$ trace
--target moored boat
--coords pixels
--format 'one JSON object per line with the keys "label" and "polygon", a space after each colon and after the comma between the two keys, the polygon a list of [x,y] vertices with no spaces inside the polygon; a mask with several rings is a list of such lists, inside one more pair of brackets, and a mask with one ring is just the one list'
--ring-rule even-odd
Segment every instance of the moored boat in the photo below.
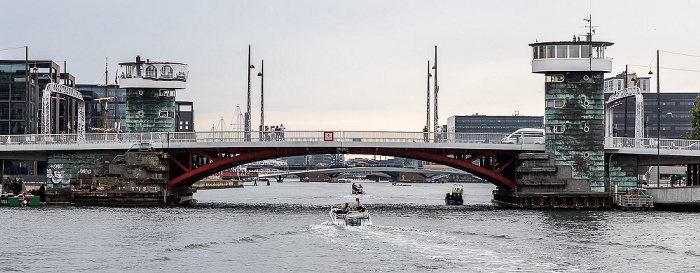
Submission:
{"label": "moored boat", "polygon": [[649,210],[653,209],[653,197],[647,194],[647,190],[643,188],[628,188],[625,193],[619,194],[615,194],[615,205],[619,208],[625,210]]}

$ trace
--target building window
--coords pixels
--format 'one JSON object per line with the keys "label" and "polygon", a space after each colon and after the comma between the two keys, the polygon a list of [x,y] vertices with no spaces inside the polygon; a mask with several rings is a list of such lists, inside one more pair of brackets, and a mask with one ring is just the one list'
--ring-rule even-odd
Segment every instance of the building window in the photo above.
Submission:
{"label": "building window", "polygon": [[173,76],[173,71],[171,67],[167,65],[166,65],[162,67],[162,72],[161,74],[163,78],[172,78]]}
{"label": "building window", "polygon": [[161,118],[174,118],[174,111],[160,111],[159,116]]}
{"label": "building window", "polygon": [[560,74],[554,74],[550,75],[547,75],[545,78],[545,82],[563,82],[565,78],[564,75]]}
{"label": "building window", "polygon": [[567,50],[568,46],[566,45],[557,45],[557,58],[567,58]]}
{"label": "building window", "polygon": [[539,48],[538,46],[534,46],[533,49],[533,59],[538,59],[538,48]]}
{"label": "building window", "polygon": [[569,58],[579,58],[579,45],[569,45]]}
{"label": "building window", "polygon": [[159,92],[159,96],[164,97],[174,97],[175,95],[175,90],[164,89],[160,89]]}
{"label": "building window", "polygon": [[590,52],[590,45],[581,45],[581,55],[580,53],[581,58],[587,58],[591,57]]}
{"label": "building window", "polygon": [[155,78],[156,76],[156,68],[153,66],[151,65],[147,67],[145,73],[145,78]]}
{"label": "building window", "polygon": [[547,129],[547,133],[556,134],[563,134],[565,130],[564,126],[562,125],[549,125]]}
{"label": "building window", "polygon": [[546,100],[546,108],[563,108],[565,105],[565,100]]}
{"label": "building window", "polygon": [[555,58],[555,45],[547,45],[546,48],[546,58]]}

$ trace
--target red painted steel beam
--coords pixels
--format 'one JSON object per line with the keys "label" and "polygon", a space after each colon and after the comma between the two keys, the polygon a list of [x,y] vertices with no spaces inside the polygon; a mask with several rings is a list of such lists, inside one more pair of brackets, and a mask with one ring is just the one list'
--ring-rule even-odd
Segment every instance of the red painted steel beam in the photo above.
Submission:
{"label": "red painted steel beam", "polygon": [[[311,154],[334,154],[338,152],[336,147],[316,147],[312,148],[304,147],[238,147],[240,148],[192,149],[181,150],[175,149],[171,150],[170,160],[185,172],[175,177],[170,176],[169,188],[188,186],[212,174],[231,167],[266,159]],[[372,154],[401,157],[428,161],[443,164],[466,171],[490,182],[501,188],[515,189],[515,182],[505,176],[515,177],[515,175],[501,174],[507,166],[513,163],[516,154],[505,152],[499,155],[510,157],[508,161],[498,169],[490,170],[471,163],[485,155],[492,155],[494,162],[497,154],[492,151],[473,151],[458,149],[417,149],[395,148],[359,147],[347,148],[347,153],[356,154]],[[198,154],[208,158],[213,162],[193,169],[192,154]],[[188,167],[182,165],[176,158],[183,154],[187,154],[190,163]],[[238,156],[226,157],[221,157],[223,151]],[[450,158],[457,154],[463,154],[466,159]],[[220,156],[204,156],[208,152],[217,152]]]}

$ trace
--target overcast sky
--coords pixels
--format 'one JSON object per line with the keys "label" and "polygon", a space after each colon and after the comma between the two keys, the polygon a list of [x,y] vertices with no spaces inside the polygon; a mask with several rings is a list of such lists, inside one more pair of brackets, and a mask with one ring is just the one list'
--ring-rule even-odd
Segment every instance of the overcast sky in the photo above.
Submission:
{"label": "overcast sky", "polygon": [[[586,33],[584,18],[591,14],[596,31],[595,39],[616,43],[605,54],[613,59],[614,72],[620,72],[630,63],[630,70],[646,76],[650,67],[655,67],[656,49],[700,56],[700,30],[700,1],[363,1],[289,1],[74,1],[5,1],[0,9],[0,49],[29,46],[29,59],[50,59],[61,65],[67,60],[68,72],[75,76],[77,83],[104,83],[104,61],[108,56],[111,82],[120,63],[133,61],[136,55],[152,60],[189,63],[188,89],[177,92],[177,100],[194,101],[196,130],[209,131],[223,117],[229,129],[236,106],[246,109],[248,44],[252,45],[252,59],[258,73],[260,61],[265,59],[265,124],[284,124],[287,130],[363,130],[420,131],[426,122],[427,60],[433,63],[434,45],[438,45],[439,83],[439,120],[444,125],[450,116],[475,114],[500,115],[544,115],[544,77],[530,71],[531,49],[528,44],[537,41],[562,41]],[[696,71],[662,70],[662,92],[698,92],[700,58],[661,52],[661,66]],[[260,78],[253,76],[252,125],[257,129],[260,117]],[[24,49],[0,50],[0,59],[24,59]]]}

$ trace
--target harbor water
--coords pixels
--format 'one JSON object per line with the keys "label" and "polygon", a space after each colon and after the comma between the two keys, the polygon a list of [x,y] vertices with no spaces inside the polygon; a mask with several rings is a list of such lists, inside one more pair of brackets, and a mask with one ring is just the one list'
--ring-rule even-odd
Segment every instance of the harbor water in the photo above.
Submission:
{"label": "harbor water", "polygon": [[446,206],[443,199],[453,183],[393,186],[389,183],[361,182],[366,194],[358,197],[371,212],[374,226],[354,227],[339,227],[332,225],[328,214],[329,206],[354,201],[350,183],[306,183],[290,181],[279,183],[272,181],[270,186],[246,184],[244,188],[201,190],[193,196],[198,202],[190,207],[126,208],[54,206],[8,208],[0,207],[0,272],[590,272],[694,272],[700,270],[700,214],[657,211],[524,210],[500,208],[491,203],[492,184],[464,184],[464,206]]}

